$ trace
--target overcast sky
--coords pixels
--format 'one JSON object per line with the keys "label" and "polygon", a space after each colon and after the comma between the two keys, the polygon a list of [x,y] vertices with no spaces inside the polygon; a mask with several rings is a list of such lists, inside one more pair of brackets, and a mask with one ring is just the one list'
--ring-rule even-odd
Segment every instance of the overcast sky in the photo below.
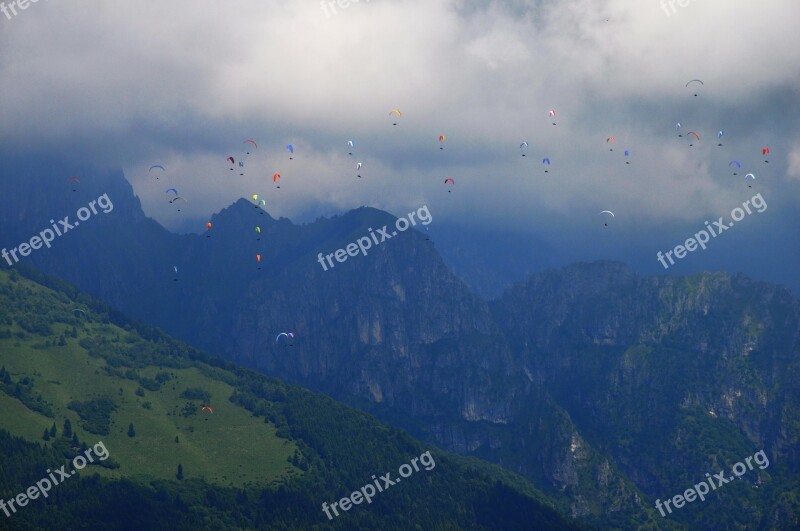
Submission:
{"label": "overcast sky", "polygon": [[[168,227],[183,229],[240,198],[259,193],[271,214],[301,222],[368,204],[399,215],[427,203],[436,220],[546,233],[600,223],[599,211],[614,210],[618,228],[663,230],[675,223],[697,224],[727,213],[758,190],[769,203],[772,215],[799,210],[800,197],[800,1],[694,0],[662,6],[659,0],[445,1],[429,0],[376,0],[327,5],[315,1],[61,1],[41,0],[9,19],[0,13],[0,151],[61,153],[108,168],[122,168],[149,214]],[[241,177],[224,159],[245,156],[245,139],[256,139]],[[165,199],[165,189],[173,187],[191,202],[179,211]],[[735,178],[727,164],[734,158],[744,165]],[[742,176],[753,172],[758,186],[748,190]],[[396,107],[404,113],[395,126],[388,112]],[[702,138],[691,147],[686,133],[695,130]],[[765,145],[771,148],[768,165],[760,153]],[[453,193],[447,193],[446,177],[455,179]],[[275,172],[282,174],[280,190],[272,183]],[[725,130],[722,147],[717,146],[717,130]],[[677,137],[675,123],[681,122],[684,138]],[[611,152],[605,138],[617,138]],[[147,172],[156,163],[167,170]],[[705,83],[685,87],[695,77]],[[547,111],[557,111],[554,127]],[[293,161],[284,146],[294,145]],[[357,144],[351,157],[346,142]],[[676,233],[676,244],[690,235]],[[542,158],[552,161],[546,174]],[[439,134],[448,137],[441,151]]]}

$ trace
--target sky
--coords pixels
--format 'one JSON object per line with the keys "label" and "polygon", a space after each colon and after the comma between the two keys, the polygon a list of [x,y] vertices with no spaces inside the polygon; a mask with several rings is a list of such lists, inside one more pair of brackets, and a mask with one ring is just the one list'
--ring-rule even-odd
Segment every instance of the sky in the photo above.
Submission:
{"label": "sky", "polygon": [[[9,17],[0,13],[0,153],[46,153],[108,169],[123,169],[148,214],[172,230],[200,232],[208,217],[239,198],[260,194],[272,215],[303,223],[365,205],[400,215],[427,203],[435,219],[463,227],[527,233],[534,240],[567,247],[596,244],[599,229],[610,258],[630,259],[628,248],[658,243],[640,251],[648,256],[679,243],[759,192],[770,206],[767,212],[749,217],[746,232],[771,234],[776,246],[792,245],[783,236],[797,233],[800,186],[800,1],[679,0],[446,1],[431,0],[291,1],[63,1],[41,0]],[[174,188],[190,202],[179,211],[167,200],[166,188]],[[610,240],[602,210],[614,211]],[[231,169],[226,157],[245,161],[244,170]],[[245,139],[254,139],[259,145],[248,154]],[[744,184],[745,174],[754,173],[757,185]],[[729,161],[742,161],[735,177]],[[701,136],[690,148],[689,131]],[[401,109],[402,117],[389,116],[391,109]],[[148,171],[156,163],[167,169]],[[769,266],[769,255],[757,267]]]}

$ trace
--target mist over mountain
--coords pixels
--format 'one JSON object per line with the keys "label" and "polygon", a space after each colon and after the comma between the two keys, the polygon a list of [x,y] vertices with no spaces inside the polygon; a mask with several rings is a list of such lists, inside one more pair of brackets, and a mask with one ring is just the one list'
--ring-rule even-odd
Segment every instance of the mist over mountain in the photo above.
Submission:
{"label": "mist over mountain", "polygon": [[[800,326],[800,303],[788,289],[718,272],[683,277],[643,276],[616,262],[583,263],[533,274],[489,303],[458,278],[438,253],[435,232],[408,230],[325,270],[317,260],[386,225],[391,232],[395,217],[371,207],[301,225],[275,218],[243,198],[209,218],[213,228],[202,234],[173,235],[145,216],[122,175],[83,180],[77,193],[40,168],[3,184],[1,224],[5,241],[23,241],[47,226],[45,218],[66,215],[105,192],[114,202],[113,212],[98,215],[26,259],[31,265],[67,280],[143,322],[241,364],[327,394],[454,452],[478,456],[520,473],[554,499],[563,512],[586,523],[627,527],[662,518],[653,503],[696,483],[696,478],[764,448],[772,464],[766,472],[748,478],[715,502],[692,506],[670,519],[713,526],[728,525],[732,518],[757,526],[791,527],[797,520],[798,438]],[[42,185],[42,195],[25,193],[31,185]],[[745,498],[753,508],[745,513],[738,507]],[[275,340],[280,332],[292,332],[295,338]]]}

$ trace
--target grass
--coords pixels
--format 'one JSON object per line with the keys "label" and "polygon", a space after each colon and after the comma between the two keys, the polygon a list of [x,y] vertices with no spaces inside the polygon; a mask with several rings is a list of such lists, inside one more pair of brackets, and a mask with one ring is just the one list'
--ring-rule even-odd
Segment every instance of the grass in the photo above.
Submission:
{"label": "grass", "polygon": [[[113,460],[121,467],[112,471],[104,469],[98,472],[109,477],[124,477],[137,480],[175,479],[178,463],[183,464],[184,479],[203,478],[209,483],[225,486],[265,485],[302,473],[286,460],[297,448],[292,442],[277,437],[275,427],[228,400],[235,389],[223,381],[212,378],[196,368],[166,369],[153,366],[138,370],[141,375],[154,378],[157,372],[165,370],[173,377],[156,392],[144,390],[144,397],[136,396],[138,382],[106,374],[106,360],[92,357],[77,343],[82,337],[104,335],[110,339],[117,335],[123,340],[129,333],[115,326],[87,323],[76,338],[67,338],[67,345],[32,349],[33,343],[42,343],[42,337],[28,335],[27,339],[0,339],[0,361],[18,382],[27,375],[35,380],[34,390],[53,406],[54,420],[31,410],[13,397],[0,392],[0,426],[15,435],[44,444],[41,433],[55,422],[60,438],[65,418],[69,419],[80,440],[90,445],[102,440]],[[73,400],[84,401],[103,396],[110,397],[118,408],[113,412],[110,433],[105,435],[89,433],[81,427],[79,415],[66,407]],[[185,389],[196,387],[210,391],[215,413],[199,411],[200,402],[193,401],[198,407],[197,413],[187,418],[180,414],[187,400],[179,397]],[[136,435],[132,438],[127,435],[129,423],[134,423]],[[57,338],[63,325],[56,323],[53,328]],[[145,402],[151,402],[150,410],[143,407]]]}

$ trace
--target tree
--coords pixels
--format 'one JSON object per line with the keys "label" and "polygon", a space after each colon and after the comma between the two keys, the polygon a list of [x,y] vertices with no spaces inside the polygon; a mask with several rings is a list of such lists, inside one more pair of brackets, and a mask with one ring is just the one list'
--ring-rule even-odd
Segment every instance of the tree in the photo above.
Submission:
{"label": "tree", "polygon": [[73,338],[77,338],[78,336],[77,330],[75,326],[72,327],[71,336]]}
{"label": "tree", "polygon": [[144,391],[142,387],[138,387],[135,392],[136,395],[140,397],[144,397],[145,395]]}
{"label": "tree", "polygon": [[76,433],[73,433],[71,444],[72,444],[72,447],[79,447],[79,443],[80,444]]}
{"label": "tree", "polygon": [[55,438],[57,435],[57,431],[55,423],[54,422],[50,430],[49,434],[51,438]]}
{"label": "tree", "polygon": [[127,434],[130,438],[135,437],[135,431],[133,423],[130,423],[129,426]]}
{"label": "tree", "polygon": [[59,339],[58,346],[66,346],[66,343],[65,336],[62,334]]}
{"label": "tree", "polygon": [[182,464],[178,464],[177,472],[176,477],[179,480],[183,480],[184,477]]}
{"label": "tree", "polygon": [[67,438],[71,438],[73,434],[71,424],[69,418],[65,419],[65,420],[62,432],[63,432],[63,437]]}
{"label": "tree", "polygon": [[50,439],[50,434],[49,430],[45,429],[43,433],[43,440],[45,441],[49,441]]}
{"label": "tree", "polygon": [[176,444],[179,443],[179,438],[176,434],[175,441]]}

